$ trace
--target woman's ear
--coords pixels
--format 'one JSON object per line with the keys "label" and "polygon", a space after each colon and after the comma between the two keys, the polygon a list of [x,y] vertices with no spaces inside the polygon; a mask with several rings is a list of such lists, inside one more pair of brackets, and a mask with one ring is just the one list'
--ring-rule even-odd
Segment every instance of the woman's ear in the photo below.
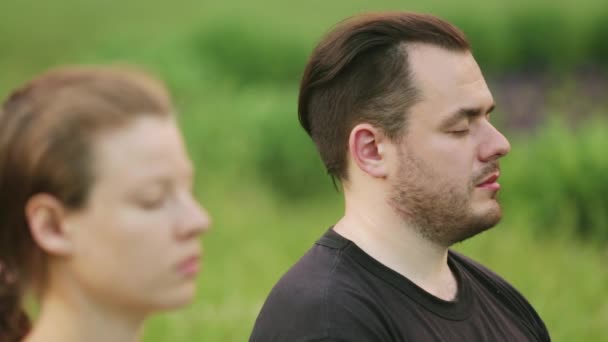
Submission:
{"label": "woman's ear", "polygon": [[365,173],[376,178],[382,178],[386,177],[388,171],[385,156],[386,140],[382,132],[373,126],[367,123],[363,123],[355,126],[351,131],[349,138],[349,153],[356,166]]}
{"label": "woman's ear", "polygon": [[66,212],[64,205],[55,197],[49,194],[42,193],[32,196],[27,202],[25,208],[25,214],[30,231],[34,240],[41,249],[51,255],[66,256],[72,254],[72,241],[64,223]]}

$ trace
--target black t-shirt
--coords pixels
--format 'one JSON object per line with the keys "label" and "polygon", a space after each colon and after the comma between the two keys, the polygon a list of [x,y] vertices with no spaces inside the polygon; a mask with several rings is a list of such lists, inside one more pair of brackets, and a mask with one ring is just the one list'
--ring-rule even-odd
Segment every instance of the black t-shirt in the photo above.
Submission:
{"label": "black t-shirt", "polygon": [[254,327],[250,342],[356,341],[510,341],[551,341],[543,322],[525,298],[504,280],[481,265],[453,251],[449,252],[448,263],[458,282],[457,298],[453,301],[445,301],[431,295],[400,274],[390,269],[368,255],[356,245],[330,229],[282,278],[274,287],[261,310]]}

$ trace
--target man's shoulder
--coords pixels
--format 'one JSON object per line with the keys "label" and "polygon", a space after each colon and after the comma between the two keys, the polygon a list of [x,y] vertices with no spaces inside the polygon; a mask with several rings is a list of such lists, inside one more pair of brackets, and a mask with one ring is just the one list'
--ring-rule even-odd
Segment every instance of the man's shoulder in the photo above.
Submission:
{"label": "man's shoulder", "polygon": [[450,250],[450,259],[459,266],[460,269],[463,270],[484,287],[493,292],[508,293],[513,296],[519,297],[525,301],[525,299],[521,293],[511,284],[501,276],[487,267],[469,257],[454,251]]}
{"label": "man's shoulder", "polygon": [[450,251],[450,258],[469,274],[472,276],[476,283],[484,288],[504,307],[506,308],[526,326],[536,334],[537,338],[542,341],[546,341],[550,340],[548,332],[544,323],[536,311],[526,298],[512,285],[506,280],[493,271],[474,260],[457,252]]}
{"label": "man's shoulder", "polygon": [[316,306],[325,300],[328,289],[332,284],[335,274],[336,264],[340,263],[340,255],[339,251],[331,250],[319,245],[315,245],[290,268],[280,279],[272,289],[266,301],[265,306],[278,306],[281,308],[287,308],[283,305],[289,305],[291,308],[311,305]]}
{"label": "man's shoulder", "polygon": [[268,304],[275,301],[288,302],[293,305],[301,304],[306,305],[310,302],[316,303],[325,299],[329,288],[333,286],[335,282],[349,276],[351,266],[345,264],[343,251],[349,246],[350,242],[330,230],[313,245],[280,279],[273,288],[266,302]]}
{"label": "man's shoulder", "polygon": [[296,336],[307,341],[323,338],[327,332],[325,326],[327,319],[326,301],[328,289],[331,285],[333,271],[340,258],[339,250],[329,248],[316,244],[293,265],[280,279],[272,289],[265,302],[256,321],[250,341],[260,341],[287,340]]}
{"label": "man's shoulder", "polygon": [[256,321],[250,341],[313,341],[338,338],[353,331],[357,331],[357,326],[369,319],[360,315],[369,304],[366,300],[362,289],[357,286],[357,281],[349,271],[353,264],[344,260],[343,250],[341,246],[326,246],[318,243],[310,249],[301,259],[284,274],[271,291],[264,304]]}
{"label": "man's shoulder", "polygon": [[453,250],[449,250],[449,255],[450,259],[455,262],[460,266],[464,267],[467,271],[477,277],[489,278],[486,280],[490,280],[512,287],[508,282],[495,272],[491,270],[487,267],[483,265],[479,262],[471,258]]}

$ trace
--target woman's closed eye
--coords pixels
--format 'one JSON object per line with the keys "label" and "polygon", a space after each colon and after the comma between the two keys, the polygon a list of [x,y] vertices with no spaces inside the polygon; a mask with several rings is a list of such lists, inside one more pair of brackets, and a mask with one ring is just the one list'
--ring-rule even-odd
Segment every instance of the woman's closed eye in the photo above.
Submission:
{"label": "woman's closed eye", "polygon": [[461,127],[463,128],[458,128],[450,131],[447,133],[458,136],[462,136],[467,135],[470,131],[471,130],[467,127]]}
{"label": "woman's closed eye", "polygon": [[135,197],[135,201],[140,208],[147,210],[154,210],[163,207],[166,203],[170,195],[170,189],[166,186],[152,186],[152,187],[141,192]]}

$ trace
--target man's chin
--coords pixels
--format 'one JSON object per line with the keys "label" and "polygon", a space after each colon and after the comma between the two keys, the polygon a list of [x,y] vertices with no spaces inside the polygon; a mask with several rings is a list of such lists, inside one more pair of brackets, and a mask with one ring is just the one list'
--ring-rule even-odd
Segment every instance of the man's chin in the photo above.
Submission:
{"label": "man's chin", "polygon": [[474,202],[472,210],[473,216],[478,219],[481,220],[493,218],[497,220],[495,224],[502,218],[502,208],[498,200],[494,198],[478,200],[477,203]]}
{"label": "man's chin", "polygon": [[496,226],[500,221],[502,217],[502,211],[500,206],[497,202],[496,205],[489,208],[485,208],[485,210],[481,210],[472,215],[468,221],[457,234],[455,234],[450,241],[447,241],[449,246],[457,243],[462,242]]}
{"label": "man's chin", "polygon": [[502,208],[494,199],[491,203],[475,214],[472,220],[471,226],[476,227],[480,231],[484,231],[488,229],[493,227],[499,223],[502,218]]}
{"label": "man's chin", "polygon": [[447,245],[450,246],[464,241],[473,237],[490,229],[496,225],[499,221],[492,221],[494,222],[487,221],[482,222],[477,222],[477,224],[467,226],[467,228],[461,231],[459,235],[454,237],[451,241],[449,241]]}

